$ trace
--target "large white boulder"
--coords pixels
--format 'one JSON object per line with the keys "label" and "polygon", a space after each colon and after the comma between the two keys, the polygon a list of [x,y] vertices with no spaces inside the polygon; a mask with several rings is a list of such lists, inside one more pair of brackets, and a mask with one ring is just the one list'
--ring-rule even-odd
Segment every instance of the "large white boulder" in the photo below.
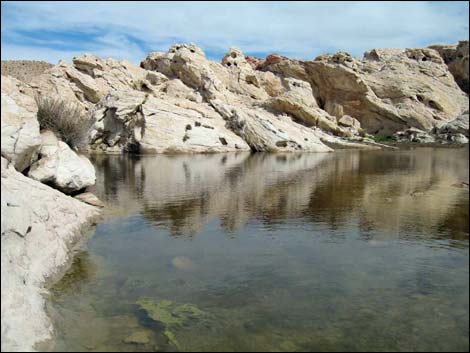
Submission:
{"label": "large white boulder", "polygon": [[83,189],[95,184],[95,171],[93,166],[86,156],[76,154],[66,143],[57,139],[53,132],[46,131],[41,134],[42,143],[39,151],[41,158],[31,166],[28,176],[36,180],[49,184],[66,193],[69,193]]}

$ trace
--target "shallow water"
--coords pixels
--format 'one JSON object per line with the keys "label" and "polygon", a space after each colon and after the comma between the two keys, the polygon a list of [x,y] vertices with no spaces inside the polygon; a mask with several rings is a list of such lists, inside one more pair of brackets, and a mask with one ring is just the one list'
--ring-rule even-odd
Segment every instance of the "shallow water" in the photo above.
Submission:
{"label": "shallow water", "polygon": [[389,151],[347,151],[330,154],[229,154],[132,157],[126,156],[93,156],[98,179],[95,191],[109,206],[94,235],[79,252],[71,268],[62,280],[53,287],[48,305],[56,328],[55,351],[209,351],[428,351],[469,351],[469,204],[468,189],[457,184],[469,179],[468,149],[420,149]]}

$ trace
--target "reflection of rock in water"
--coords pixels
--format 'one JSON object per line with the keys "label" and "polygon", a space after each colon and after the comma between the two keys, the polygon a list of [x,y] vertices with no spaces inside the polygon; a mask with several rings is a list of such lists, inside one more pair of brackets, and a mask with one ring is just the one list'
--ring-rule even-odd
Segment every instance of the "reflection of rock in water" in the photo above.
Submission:
{"label": "reflection of rock in water", "polygon": [[[362,229],[373,229],[389,234],[396,234],[407,226],[403,219],[414,217],[423,229],[423,233],[445,219],[456,219],[455,223],[466,225],[459,214],[452,211],[465,190],[450,186],[468,178],[468,149],[421,149],[407,151],[348,151],[331,154],[260,154],[238,153],[207,155],[164,155],[136,158],[124,156],[101,156],[96,158],[98,184],[95,192],[100,198],[113,201],[115,212],[123,215],[140,211],[150,223],[157,226],[164,225],[174,235],[196,236],[207,223],[217,219],[227,232],[234,232],[251,220],[255,219],[267,226],[282,220],[304,218],[316,222],[324,222],[339,228],[349,220],[355,219]],[[468,229],[460,227],[458,232],[468,234]]]}

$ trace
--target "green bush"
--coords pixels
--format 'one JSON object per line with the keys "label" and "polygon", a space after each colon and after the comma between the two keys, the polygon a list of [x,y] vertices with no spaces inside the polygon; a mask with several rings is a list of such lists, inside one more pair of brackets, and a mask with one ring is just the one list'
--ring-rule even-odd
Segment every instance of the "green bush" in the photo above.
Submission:
{"label": "green bush", "polygon": [[41,130],[51,130],[62,140],[72,148],[77,149],[88,141],[88,134],[93,124],[91,117],[84,117],[82,114],[82,110],[78,105],[61,99],[38,96],[37,95],[36,100],[38,107],[37,117],[40,125]]}

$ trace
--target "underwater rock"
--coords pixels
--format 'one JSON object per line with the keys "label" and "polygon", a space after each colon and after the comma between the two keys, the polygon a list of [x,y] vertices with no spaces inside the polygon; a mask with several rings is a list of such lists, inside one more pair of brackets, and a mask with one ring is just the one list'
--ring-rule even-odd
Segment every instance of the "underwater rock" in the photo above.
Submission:
{"label": "underwater rock", "polygon": [[170,344],[171,344],[178,348],[179,344],[175,332],[177,330],[192,323],[195,323],[202,320],[207,317],[207,314],[194,305],[189,303],[183,304],[178,304],[172,301],[163,299],[158,301],[153,299],[142,299],[136,302],[140,309],[146,312],[149,318],[163,325],[165,329],[163,333],[167,338]]}
{"label": "underwater rock", "polygon": [[195,267],[195,265],[193,261],[188,258],[184,256],[175,256],[171,261],[172,266],[177,269],[183,271],[194,271]]}
{"label": "underwater rock", "polygon": [[146,331],[136,331],[129,336],[124,339],[123,340],[124,343],[131,344],[148,344],[150,341],[150,333]]}

